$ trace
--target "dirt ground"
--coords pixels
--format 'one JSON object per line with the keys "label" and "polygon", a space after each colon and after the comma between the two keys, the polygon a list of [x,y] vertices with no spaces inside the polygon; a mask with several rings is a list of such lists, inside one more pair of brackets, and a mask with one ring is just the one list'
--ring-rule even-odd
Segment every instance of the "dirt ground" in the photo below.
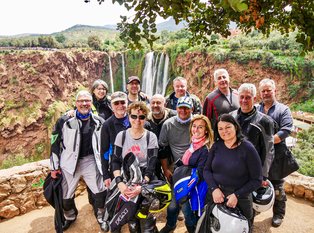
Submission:
{"label": "dirt ground", "polygon": [[[278,228],[273,228],[271,225],[271,219],[272,215],[271,211],[264,212],[256,216],[254,226],[254,233],[314,233],[314,206],[309,202],[291,197],[289,195],[287,205],[287,212],[283,224]],[[54,233],[53,218],[54,209],[49,206],[41,209],[32,211],[24,215],[16,217],[10,220],[0,223],[0,233]],[[79,211],[78,220],[65,232],[70,233],[101,233],[100,229],[93,215],[91,206],[88,203],[86,194],[81,196],[77,197],[76,201]],[[162,213],[158,218],[157,226],[160,230],[164,226],[165,220],[165,213]],[[186,232],[183,221],[179,221],[175,233],[184,233]],[[122,232],[127,233],[127,228]]]}

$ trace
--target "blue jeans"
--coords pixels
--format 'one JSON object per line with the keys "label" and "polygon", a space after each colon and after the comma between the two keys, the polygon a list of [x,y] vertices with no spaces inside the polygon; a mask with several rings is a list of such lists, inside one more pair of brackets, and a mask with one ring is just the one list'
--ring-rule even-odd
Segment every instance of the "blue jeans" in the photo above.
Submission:
{"label": "blue jeans", "polygon": [[185,218],[185,225],[188,226],[196,226],[197,222],[197,218],[195,214],[193,212],[190,205],[189,201],[186,202],[180,207],[177,203],[173,192],[173,197],[171,202],[167,209],[167,225],[172,228],[175,228],[179,213],[179,212],[181,208]]}

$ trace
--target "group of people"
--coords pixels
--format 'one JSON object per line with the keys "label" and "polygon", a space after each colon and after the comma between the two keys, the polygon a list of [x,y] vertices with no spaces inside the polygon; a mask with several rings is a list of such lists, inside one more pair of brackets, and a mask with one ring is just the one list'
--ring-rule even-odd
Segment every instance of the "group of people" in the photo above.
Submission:
{"label": "group of people", "polygon": [[[122,195],[128,199],[141,201],[141,185],[131,185],[126,176],[125,165],[131,167],[127,160],[135,160],[140,176],[132,177],[138,183],[149,183],[155,180],[164,180],[173,186],[173,174],[179,167],[184,166],[197,169],[198,185],[203,184],[204,194],[200,197],[205,205],[224,203],[231,208],[238,207],[249,223],[249,232],[252,232],[253,222],[255,214],[252,205],[252,192],[270,181],[274,185],[276,197],[273,209],[272,226],[279,227],[284,219],[286,198],[283,186],[285,180],[269,176],[273,160],[277,158],[276,145],[284,144],[292,129],[292,118],[289,108],[276,100],[276,86],[272,79],[262,79],[258,88],[262,102],[256,103],[257,90],[254,84],[244,83],[237,90],[230,88],[230,78],[226,69],[218,69],[213,73],[216,89],[207,95],[202,106],[199,98],[187,91],[187,80],[180,76],[173,80],[174,92],[167,97],[157,94],[151,97],[146,96],[140,89],[141,80],[135,75],[128,78],[126,93],[118,91],[108,95],[108,86],[103,80],[96,80],[93,84],[90,92],[86,90],[79,91],[76,96],[74,113],[62,115],[55,125],[51,139],[51,177],[57,179],[62,176],[64,224],[63,230],[68,229],[76,220],[78,213],[74,200],[74,194],[80,178],[83,178],[88,188],[89,200],[93,207],[97,221],[102,227],[107,190],[114,181]],[[204,205],[194,205],[189,201],[178,204],[174,192],[172,200],[167,209],[167,222],[159,232],[164,233],[175,231],[180,209],[183,213],[188,233],[194,232]],[[158,232],[155,216],[151,215],[140,220],[133,216],[128,222],[130,232]],[[120,232],[121,227],[113,232]]]}

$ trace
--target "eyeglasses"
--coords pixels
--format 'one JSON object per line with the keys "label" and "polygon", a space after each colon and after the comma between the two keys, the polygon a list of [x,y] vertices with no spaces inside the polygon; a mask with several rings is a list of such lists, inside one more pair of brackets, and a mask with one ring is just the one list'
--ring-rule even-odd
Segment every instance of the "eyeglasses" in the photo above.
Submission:
{"label": "eyeglasses", "polygon": [[147,117],[144,115],[135,115],[131,114],[130,117],[135,120],[137,120],[135,119],[143,120]]}
{"label": "eyeglasses", "polygon": [[96,90],[101,91],[106,91],[106,89],[104,88],[96,88]]}
{"label": "eyeglasses", "polygon": [[217,79],[217,80],[226,79],[227,77],[223,75],[222,76],[218,76]]}
{"label": "eyeglasses", "polygon": [[77,100],[75,101],[81,104],[85,103],[83,102],[87,103],[91,103],[91,100],[85,99],[87,100]]}
{"label": "eyeglasses", "polygon": [[112,103],[117,106],[118,105],[120,104],[123,105],[127,102],[124,101],[117,101]]}

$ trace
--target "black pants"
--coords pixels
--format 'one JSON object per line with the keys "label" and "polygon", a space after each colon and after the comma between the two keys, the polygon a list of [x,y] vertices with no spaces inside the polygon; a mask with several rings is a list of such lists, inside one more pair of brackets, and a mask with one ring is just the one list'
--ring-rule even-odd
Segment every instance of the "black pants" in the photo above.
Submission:
{"label": "black pants", "polygon": [[277,216],[283,219],[285,215],[286,209],[286,203],[287,199],[284,188],[284,179],[280,179],[282,180],[270,180],[274,187],[275,193],[275,201],[273,207],[273,215],[276,216]]}

